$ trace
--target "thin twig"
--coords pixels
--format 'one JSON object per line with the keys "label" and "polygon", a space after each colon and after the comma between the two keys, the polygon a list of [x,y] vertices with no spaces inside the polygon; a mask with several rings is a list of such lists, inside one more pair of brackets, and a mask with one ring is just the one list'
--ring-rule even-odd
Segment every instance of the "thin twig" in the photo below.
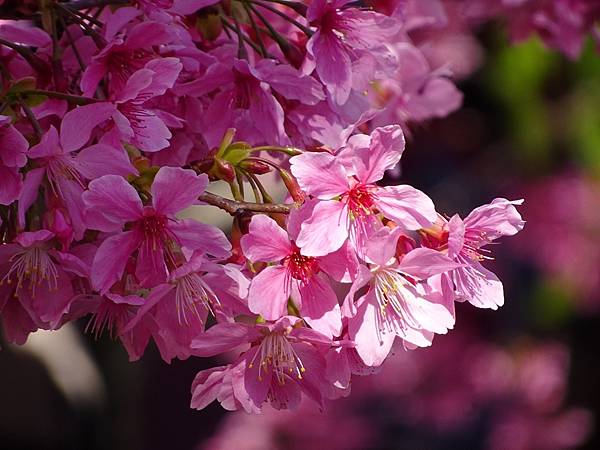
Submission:
{"label": "thin twig", "polygon": [[43,137],[43,131],[33,112],[24,100],[19,97],[19,102],[34,130],[38,137]]}
{"label": "thin twig", "polygon": [[22,94],[27,95],[41,95],[49,97],[54,98],[65,100],[73,104],[81,106],[99,102],[99,100],[89,97],[73,95],[60,92],[35,89],[31,90],[22,91]]}
{"label": "thin twig", "polygon": [[292,204],[262,204],[258,203],[234,201],[209,192],[204,192],[199,198],[200,200],[217,207],[227,212],[232,215],[235,215],[240,212],[246,211],[270,213],[279,213],[288,214],[294,205]]}
{"label": "thin twig", "polygon": [[247,0],[270,11],[278,15],[301,30],[303,32],[309,37],[310,37],[315,33],[307,27],[297,21],[283,12],[273,7],[258,0]]}

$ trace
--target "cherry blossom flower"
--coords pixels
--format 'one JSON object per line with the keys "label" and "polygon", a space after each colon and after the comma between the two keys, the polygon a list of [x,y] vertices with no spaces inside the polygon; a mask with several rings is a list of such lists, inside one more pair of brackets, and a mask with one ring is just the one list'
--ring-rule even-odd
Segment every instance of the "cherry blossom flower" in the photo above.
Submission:
{"label": "cherry blossom flower", "polygon": [[307,153],[291,158],[292,171],[303,190],[318,200],[307,202],[304,208],[311,208],[310,218],[303,223],[296,243],[306,256],[320,256],[338,250],[348,238],[358,252],[371,235],[382,227],[380,213],[405,228],[413,230],[430,225],[437,216],[432,202],[424,193],[408,185],[381,187],[374,183],[382,178],[385,170],[392,168],[398,163],[404,149],[404,137],[398,125],[375,129],[371,136],[355,135],[349,141],[348,145],[336,156],[326,153]]}
{"label": "cherry blossom flower", "polygon": [[[198,197],[204,190],[208,181],[206,176],[197,176],[193,171],[176,168],[163,167],[157,173],[151,188],[152,201],[151,206],[144,206],[136,190],[121,177],[114,175],[106,175],[91,182],[88,190],[83,194],[83,200],[86,206],[86,224],[90,228],[106,232],[117,232],[102,242],[95,257],[91,276],[94,286],[103,293],[107,292],[114,283],[120,279],[129,257],[134,251],[138,250],[136,273],[142,285],[151,286],[164,281],[175,260],[175,253],[178,246],[194,250],[202,248],[206,252],[218,257],[227,257],[230,247],[228,241],[220,230],[191,219],[176,219],[175,214],[196,202]],[[129,223],[133,226],[127,231],[122,231],[124,225]]]}
{"label": "cherry blossom flower", "polygon": [[242,408],[248,412],[259,413],[265,402],[277,409],[294,409],[298,407],[303,394],[321,406],[328,387],[325,380],[325,361],[317,348],[329,345],[331,341],[320,333],[302,326],[301,319],[290,316],[284,316],[275,322],[252,325],[233,323],[224,323],[215,325],[192,342],[194,353],[199,356],[211,356],[247,344],[252,345],[235,362],[228,366],[214,368],[199,372],[193,383],[191,408],[202,409],[216,399],[227,409],[232,410]]}

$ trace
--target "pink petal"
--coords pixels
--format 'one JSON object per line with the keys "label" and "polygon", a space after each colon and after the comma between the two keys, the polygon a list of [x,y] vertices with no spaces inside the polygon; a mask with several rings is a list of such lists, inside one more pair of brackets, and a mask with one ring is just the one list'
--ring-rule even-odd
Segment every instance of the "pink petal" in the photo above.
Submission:
{"label": "pink petal", "polygon": [[363,252],[367,262],[372,262],[381,266],[388,264],[393,257],[395,256],[397,243],[402,233],[402,229],[398,227],[391,229],[387,227],[383,227],[371,235],[365,245],[364,252]]}
{"label": "pink petal", "polygon": [[339,105],[343,105],[348,100],[352,86],[352,69],[351,60],[347,49],[342,41],[334,34],[333,30],[324,32],[319,29],[310,39],[307,44],[307,51],[315,56],[316,64],[316,70],[321,80],[326,86],[334,102]]}
{"label": "pink petal", "polygon": [[196,203],[208,184],[208,177],[204,174],[198,175],[192,170],[173,167],[161,167],[155,177],[151,188],[152,200],[153,206],[158,214],[165,215],[175,214]]}
{"label": "pink petal", "polygon": [[[18,216],[19,226],[25,228],[25,215],[30,206],[35,202],[39,193],[39,188],[45,173],[45,168],[36,168],[27,172],[18,203]],[[7,176],[2,176],[2,179],[7,179]]]}
{"label": "pink petal", "polygon": [[175,287],[174,285],[165,283],[154,287],[142,305],[137,311],[134,317],[126,324],[122,330],[123,333],[129,332],[140,323],[143,319],[150,311],[153,308],[171,292]]}
{"label": "pink petal", "polygon": [[0,316],[1,321],[2,319],[2,327],[6,341],[19,345],[21,345],[25,343],[29,334],[37,330],[39,328],[31,318],[29,314],[21,305],[18,301],[8,301],[5,305]]}
{"label": "pink petal", "polygon": [[183,15],[188,15],[194,13],[199,10],[208,6],[218,3],[219,0],[175,0],[174,5],[169,11],[176,14]]}
{"label": "pink petal", "polygon": [[408,326],[398,328],[398,336],[419,346],[419,342],[415,342],[411,341],[411,333],[406,331],[412,329],[423,329],[435,333],[444,334],[454,326],[454,318],[450,311],[443,305],[430,301],[414,286],[408,284],[400,288],[399,287],[407,313],[402,319]]}
{"label": "pink petal", "polygon": [[145,110],[143,116],[136,117],[136,121],[131,123],[134,132],[133,143],[135,145],[145,152],[155,152],[163,149],[169,146],[169,140],[172,136],[172,134],[163,121],[151,110]]}
{"label": "pink petal", "polygon": [[28,153],[28,157],[34,159],[51,157],[63,153],[60,146],[59,141],[59,137],[58,132],[54,126],[50,126],[48,130],[42,137],[40,141],[37,145],[31,147]]}
{"label": "pink petal", "polygon": [[491,239],[501,236],[510,236],[519,232],[525,224],[515,206],[523,204],[523,200],[512,201],[502,198],[496,198],[490,204],[481,206],[472,211],[464,220],[465,228],[476,230],[484,233]]}
{"label": "pink petal", "polygon": [[113,284],[121,279],[124,270],[130,256],[133,252],[140,244],[140,239],[136,232],[132,231],[127,231],[108,238],[101,244],[94,258],[92,267],[91,280],[94,288],[103,294],[108,291]]}
{"label": "pink petal", "polygon": [[209,357],[233,350],[241,345],[251,343],[262,335],[253,327],[238,323],[218,323],[207,330],[192,341],[191,346],[194,351],[194,355],[204,357]]}
{"label": "pink petal", "polygon": [[437,214],[432,200],[424,193],[408,185],[399,185],[397,186],[390,186],[377,190],[377,196],[376,205],[383,213],[387,217],[408,230],[415,230],[429,226],[437,219]]}
{"label": "pink petal", "polygon": [[245,256],[252,262],[262,261],[267,262],[277,261],[281,260],[290,254],[292,250],[290,242],[286,232],[271,218],[263,214],[253,216],[249,226],[249,233],[245,235],[241,238],[241,246]]}
{"label": "pink petal", "polygon": [[120,230],[125,223],[135,221],[139,219],[143,216],[143,208],[141,200],[136,191],[125,179],[120,176],[114,175],[105,175],[89,183],[89,190],[83,193],[83,199],[86,208],[85,213],[85,220],[88,227],[94,229],[107,232]]}
{"label": "pink petal", "polygon": [[246,363],[246,369],[244,372],[244,383],[243,385],[246,395],[254,408],[260,408],[267,398],[267,394],[272,382],[272,371],[261,366],[259,358],[255,358],[259,361],[252,362],[257,350],[257,346],[247,352],[244,356]]}
{"label": "pink petal", "polygon": [[342,326],[340,309],[336,295],[331,286],[323,279],[318,276],[313,276],[310,281],[304,285],[300,284],[299,288],[302,304],[301,311],[304,318],[311,327],[328,337],[340,336]]}
{"label": "pink petal", "polygon": [[274,61],[269,59],[263,59],[256,65],[255,70],[259,75],[260,79],[268,83],[271,88],[290,100],[298,100],[305,104],[314,105],[325,99],[323,92],[322,85],[313,77],[304,75],[298,70],[287,64],[278,64]]}
{"label": "pink petal", "polygon": [[353,281],[358,276],[359,266],[359,262],[355,252],[347,242],[346,242],[337,250],[325,256],[319,257],[319,267],[333,279],[342,283],[348,283]]}
{"label": "pink petal", "polygon": [[162,244],[156,245],[146,238],[141,244],[139,248],[136,263],[135,274],[141,286],[145,288],[151,288],[167,281],[168,272],[165,261],[164,249]]}
{"label": "pink petal", "polygon": [[348,210],[344,203],[337,201],[317,201],[314,205],[313,211],[311,217],[306,221],[302,225],[300,233],[296,242],[301,249],[302,254],[308,256],[322,256],[337,250],[343,245],[348,236]]}
{"label": "pink petal", "polygon": [[18,168],[8,167],[0,165],[0,178],[2,181],[0,184],[0,204],[4,205],[8,205],[10,204],[19,198],[23,184]]}
{"label": "pink petal", "polygon": [[349,320],[348,325],[348,331],[349,337],[356,343],[356,351],[364,363],[368,366],[378,366],[382,364],[391,350],[395,338],[395,334],[388,330],[380,331],[378,326],[379,320],[377,316],[379,313],[377,303],[372,299],[364,302],[358,307],[356,316]]}
{"label": "pink petal", "polygon": [[358,273],[349,290],[342,304],[342,313],[344,317],[354,317],[357,313],[355,302],[355,295],[374,277],[368,267],[364,265],[359,265]]}
{"label": "pink petal", "polygon": [[66,153],[79,149],[88,142],[95,127],[107,120],[112,116],[116,108],[112,103],[101,102],[78,107],[66,113],[62,121],[60,131],[60,139],[62,147]]}
{"label": "pink petal", "polygon": [[271,266],[266,268],[253,278],[250,286],[248,298],[248,305],[251,311],[260,315],[267,320],[276,320],[287,314],[287,304],[290,293],[290,276],[284,266]]}
{"label": "pink petal", "polygon": [[[401,128],[397,124],[375,129],[371,134],[369,146],[368,148],[363,147],[353,148],[356,155],[355,164],[357,177],[362,183],[369,184],[374,183],[382,179],[385,171],[391,169],[396,166],[401,157],[405,147],[405,139]],[[349,139],[349,145],[352,149],[352,144],[354,137]]]}
{"label": "pink petal", "polygon": [[222,389],[224,376],[229,366],[222,366],[200,371],[196,376],[192,385],[192,397],[190,407],[194,409],[201,410],[217,399],[217,397]]}
{"label": "pink petal", "polygon": [[[127,47],[131,49],[144,48],[148,48],[157,45],[165,44],[167,42],[171,41],[171,34],[167,25],[151,21],[139,23],[129,30],[126,43]],[[131,15],[135,14],[132,10]]]}
{"label": "pink petal", "polygon": [[6,127],[0,128],[0,159],[6,167],[23,167],[27,161],[26,153],[29,147],[29,144],[25,137],[11,125]]}
{"label": "pink petal", "polygon": [[231,244],[223,232],[219,229],[211,225],[201,223],[194,219],[180,219],[174,222],[170,222],[168,226],[170,231],[174,233],[179,244],[189,250],[199,250],[206,254],[209,254],[218,258],[225,258],[229,256],[231,251]]}
{"label": "pink petal", "polygon": [[0,37],[5,40],[28,46],[38,47],[42,48],[52,46],[52,39],[46,32],[41,29],[31,25],[28,21],[15,22],[11,23],[5,21],[0,27]]}
{"label": "pink petal", "polygon": [[133,167],[126,152],[122,149],[118,149],[108,145],[102,144],[96,144],[83,149],[79,152],[76,157],[80,172],[86,179],[91,180],[106,175],[118,175],[124,177],[138,174],[137,170]]}
{"label": "pink petal", "polygon": [[455,284],[456,294],[459,300],[467,300],[476,307],[483,308],[496,309],[504,304],[504,295],[502,283],[494,273],[486,269],[478,262],[471,262],[469,266],[457,269],[453,273],[453,279]]}
{"label": "pink petal", "polygon": [[462,249],[464,244],[465,228],[465,224],[458,215],[454,215],[449,221],[447,226],[449,234],[448,239],[448,255],[453,258],[460,253]]}
{"label": "pink petal", "polygon": [[461,266],[445,255],[435,250],[427,248],[416,248],[405,255],[398,266],[398,270],[409,275],[414,278],[419,279],[425,279],[435,275],[453,270]]}
{"label": "pink petal", "polygon": [[330,199],[346,192],[350,189],[347,175],[343,167],[339,163],[334,156],[328,153],[304,153],[290,159],[291,171],[302,189],[307,193],[321,199]]}

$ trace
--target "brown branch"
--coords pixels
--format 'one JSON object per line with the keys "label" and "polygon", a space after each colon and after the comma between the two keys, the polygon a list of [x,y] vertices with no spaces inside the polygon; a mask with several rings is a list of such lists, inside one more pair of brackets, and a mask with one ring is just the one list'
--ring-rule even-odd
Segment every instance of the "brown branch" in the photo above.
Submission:
{"label": "brown branch", "polygon": [[231,215],[235,215],[240,212],[246,211],[270,213],[279,213],[288,214],[294,205],[290,204],[278,204],[243,202],[231,200],[212,193],[206,192],[198,198],[206,203],[217,207],[227,212]]}

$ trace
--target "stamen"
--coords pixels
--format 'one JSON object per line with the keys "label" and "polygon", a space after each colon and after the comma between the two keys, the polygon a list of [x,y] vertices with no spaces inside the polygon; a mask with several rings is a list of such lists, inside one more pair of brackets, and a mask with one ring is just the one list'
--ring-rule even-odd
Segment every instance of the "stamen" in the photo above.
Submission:
{"label": "stamen", "polygon": [[265,336],[261,342],[257,351],[253,359],[249,365],[249,369],[253,367],[257,358],[259,362],[258,373],[258,380],[263,381],[262,372],[272,370],[274,373],[279,384],[281,385],[285,384],[285,378],[294,375],[300,380],[303,378],[302,374],[306,371],[305,367],[287,337],[288,332],[274,332]]}
{"label": "stamen", "polygon": [[293,253],[286,257],[283,262],[283,265],[288,268],[288,272],[292,278],[299,280],[305,284],[319,271],[319,267],[317,258],[305,256],[300,254],[300,250],[296,247]]}
{"label": "stamen", "polygon": [[410,282],[396,271],[388,269],[380,269],[374,274],[373,288],[379,307],[378,313],[376,316],[378,333],[405,331],[408,327],[415,328],[419,328],[418,322],[408,307],[407,301],[407,297],[412,295],[405,286]]}
{"label": "stamen", "polygon": [[199,301],[213,316],[215,315],[214,308],[220,306],[220,302],[214,293],[201,278],[197,273],[190,273],[180,278],[176,281],[175,300],[177,312],[178,320],[181,325],[183,319],[186,325],[188,324],[188,319],[185,311],[191,312],[198,318],[201,323],[203,322],[197,307]]}
{"label": "stamen", "polygon": [[347,203],[351,219],[360,219],[373,214],[373,208],[376,198],[373,186],[361,184],[357,184],[341,198]]}
{"label": "stamen", "polygon": [[9,260],[12,264],[8,272],[0,281],[0,286],[5,282],[9,285],[16,281],[14,296],[18,298],[18,292],[24,286],[26,282],[29,282],[29,287],[32,297],[35,297],[36,287],[46,280],[50,290],[58,290],[58,279],[59,275],[55,263],[44,249],[37,247],[30,247],[14,254]]}

